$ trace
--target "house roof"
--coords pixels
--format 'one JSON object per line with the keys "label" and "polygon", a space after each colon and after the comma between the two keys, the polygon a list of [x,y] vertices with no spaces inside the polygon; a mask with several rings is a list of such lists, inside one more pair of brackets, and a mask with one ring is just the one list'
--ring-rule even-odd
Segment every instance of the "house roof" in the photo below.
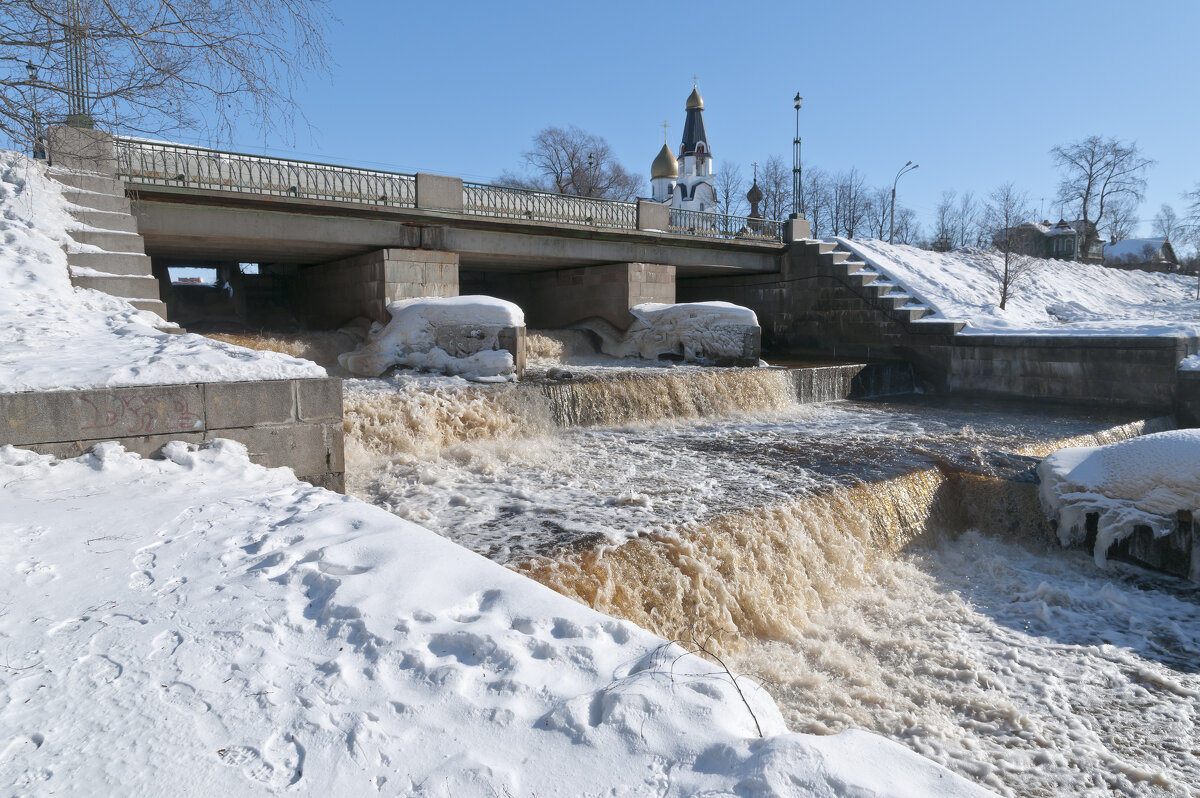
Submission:
{"label": "house roof", "polygon": [[1130,258],[1139,259],[1143,258],[1147,247],[1151,248],[1154,254],[1158,255],[1168,240],[1163,237],[1156,237],[1152,238],[1135,238],[1127,239],[1114,243],[1104,245],[1104,259],[1117,259]]}

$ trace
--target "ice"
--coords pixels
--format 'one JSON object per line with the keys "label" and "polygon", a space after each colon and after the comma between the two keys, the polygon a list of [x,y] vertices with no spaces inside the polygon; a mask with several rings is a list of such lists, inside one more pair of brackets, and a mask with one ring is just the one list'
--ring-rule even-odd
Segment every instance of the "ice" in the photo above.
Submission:
{"label": "ice", "polygon": [[1095,551],[1097,562],[1103,565],[1109,546],[1133,532],[1136,526],[1149,527],[1156,536],[1168,535],[1176,529],[1178,511],[1200,512],[1200,430],[1188,429],[1156,433],[1100,447],[1082,447],[1062,450],[1047,457],[1038,467],[1041,500],[1048,514],[1059,523],[1058,536],[1064,546],[1084,540],[1087,515],[1098,514],[1098,529]]}

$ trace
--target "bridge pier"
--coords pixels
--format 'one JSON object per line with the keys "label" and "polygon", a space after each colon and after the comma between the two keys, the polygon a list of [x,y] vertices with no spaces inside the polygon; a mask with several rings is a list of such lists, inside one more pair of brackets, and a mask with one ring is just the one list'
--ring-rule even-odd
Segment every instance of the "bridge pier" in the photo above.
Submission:
{"label": "bridge pier", "polygon": [[387,248],[302,269],[300,273],[299,304],[306,326],[321,328],[335,328],[357,317],[363,317],[386,324],[390,318],[386,304],[400,299],[426,297],[451,297],[459,295],[459,257],[456,253],[432,250]]}
{"label": "bridge pier", "polygon": [[525,311],[527,327],[533,329],[560,329],[587,318],[601,317],[622,330],[628,328],[633,319],[628,309],[644,302],[671,303],[675,301],[676,267],[668,265],[634,262],[626,262],[531,273],[496,272],[471,272],[465,276],[468,292],[493,295],[516,303]]}

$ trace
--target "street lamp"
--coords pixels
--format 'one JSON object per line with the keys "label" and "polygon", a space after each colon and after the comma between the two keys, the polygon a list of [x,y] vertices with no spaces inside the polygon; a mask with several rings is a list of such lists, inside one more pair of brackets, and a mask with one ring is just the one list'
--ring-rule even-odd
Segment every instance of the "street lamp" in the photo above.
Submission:
{"label": "street lamp", "polygon": [[800,210],[801,184],[801,140],[799,132],[799,114],[803,99],[798,91],[794,98],[794,107],[796,111],[796,130],[793,145],[793,218],[802,218]]}
{"label": "street lamp", "polygon": [[45,159],[45,149],[42,141],[40,116],[37,105],[37,88],[38,68],[29,60],[25,65],[31,88],[31,92],[33,109],[32,118],[33,148],[33,158],[38,159]]}
{"label": "street lamp", "polygon": [[919,168],[919,164],[914,164],[910,159],[898,172],[894,180],[891,195],[890,217],[889,228],[889,244],[894,243],[894,212],[896,192],[896,185],[900,177],[905,174]]}

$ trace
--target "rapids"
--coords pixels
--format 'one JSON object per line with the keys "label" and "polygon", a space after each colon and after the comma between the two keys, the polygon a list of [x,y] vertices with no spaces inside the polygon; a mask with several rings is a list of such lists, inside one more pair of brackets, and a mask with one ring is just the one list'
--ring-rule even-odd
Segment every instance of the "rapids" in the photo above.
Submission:
{"label": "rapids", "polygon": [[633,621],[670,639],[705,640],[739,672],[765,682],[796,732],[829,733],[856,726],[891,737],[1004,795],[1200,795],[1200,675],[1200,598],[1194,585],[1119,564],[1100,572],[1087,555],[1051,546],[1030,470],[1039,457],[1062,446],[1112,442],[1160,427],[1123,417],[902,401],[798,404],[796,375],[767,369],[721,371],[649,368],[609,378],[484,387],[451,380],[406,377],[346,382],[348,491],[437,531],[592,607]]}

